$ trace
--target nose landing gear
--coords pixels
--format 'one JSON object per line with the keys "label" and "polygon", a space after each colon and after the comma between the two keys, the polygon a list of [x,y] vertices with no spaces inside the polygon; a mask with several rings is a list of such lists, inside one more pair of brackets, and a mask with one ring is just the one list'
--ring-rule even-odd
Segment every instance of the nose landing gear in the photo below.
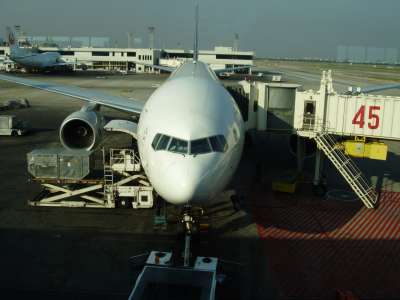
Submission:
{"label": "nose landing gear", "polygon": [[193,216],[188,212],[184,212],[182,218],[181,223],[183,223],[185,232],[185,234],[190,235],[193,233],[194,225],[195,222]]}
{"label": "nose landing gear", "polygon": [[201,220],[204,215],[204,211],[203,208],[199,207],[194,207],[190,205],[185,205],[181,213],[181,224],[183,224],[183,229],[185,233],[186,234],[190,234],[197,233],[201,228],[204,224],[201,223]]}
{"label": "nose landing gear", "polygon": [[190,205],[186,205],[183,209],[182,213],[181,222],[183,224],[183,228],[185,235],[185,243],[183,255],[184,262],[184,266],[187,267],[190,265],[190,260],[191,254],[190,250],[191,242],[191,238],[193,234],[198,232],[199,228],[199,219],[204,213],[202,208],[194,208]]}

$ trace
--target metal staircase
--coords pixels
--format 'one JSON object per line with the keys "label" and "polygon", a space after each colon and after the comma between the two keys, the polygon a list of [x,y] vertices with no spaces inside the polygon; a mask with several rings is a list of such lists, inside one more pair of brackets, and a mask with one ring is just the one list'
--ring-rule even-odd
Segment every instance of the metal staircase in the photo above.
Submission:
{"label": "metal staircase", "polygon": [[114,173],[111,166],[112,157],[110,157],[110,164],[108,164],[106,163],[104,150],[103,151],[104,172],[104,195],[105,199],[113,201],[114,199],[113,184],[114,186]]}
{"label": "metal staircase", "polygon": [[373,186],[370,185],[354,162],[352,160],[343,150],[337,143],[336,139],[328,133],[324,132],[319,132],[315,134],[314,138],[318,146],[329,159],[344,178],[356,194],[365,205],[368,208],[374,208],[377,202],[377,194]]}

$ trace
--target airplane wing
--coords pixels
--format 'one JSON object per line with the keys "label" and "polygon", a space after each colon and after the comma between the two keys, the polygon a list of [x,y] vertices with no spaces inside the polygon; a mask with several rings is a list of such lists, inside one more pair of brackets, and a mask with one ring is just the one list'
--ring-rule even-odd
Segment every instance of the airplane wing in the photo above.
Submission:
{"label": "airplane wing", "polygon": [[172,67],[156,65],[148,63],[140,62],[135,62],[136,65],[141,65],[150,67],[164,71],[172,73],[172,72],[176,70],[176,68]]}
{"label": "airplane wing", "polygon": [[249,65],[245,65],[247,66],[242,66],[226,68],[222,69],[213,69],[213,70],[217,75],[224,72],[228,72],[238,70],[249,69],[253,66]]}
{"label": "airplane wing", "polygon": [[362,88],[360,89],[360,93],[368,93],[378,91],[386,90],[391,89],[395,89],[400,88],[400,84],[389,84],[385,85],[373,86]]}
{"label": "airplane wing", "polygon": [[128,98],[118,96],[114,96],[103,93],[98,91],[69,86],[60,85],[51,83],[45,83],[29,79],[12,76],[4,75],[0,74],[0,80],[2,80],[27,86],[63,95],[68,96],[93,103],[128,112],[139,113],[143,110],[144,102],[139,100],[132,100]]}
{"label": "airplane wing", "polygon": [[53,65],[55,66],[72,66],[75,64],[72,62],[57,62],[57,63]]}

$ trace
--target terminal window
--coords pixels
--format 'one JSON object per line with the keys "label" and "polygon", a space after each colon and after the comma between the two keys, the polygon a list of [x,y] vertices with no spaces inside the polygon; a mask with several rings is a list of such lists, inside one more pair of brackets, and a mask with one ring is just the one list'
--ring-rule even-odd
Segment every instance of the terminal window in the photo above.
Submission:
{"label": "terminal window", "polygon": [[109,56],[109,52],[105,51],[93,51],[92,54],[92,56]]}
{"label": "terminal window", "polygon": [[59,51],[60,55],[73,56],[75,55],[75,52],[73,51]]}
{"label": "terminal window", "polygon": [[253,58],[253,56],[251,55],[240,55],[222,54],[216,54],[216,59],[230,59],[247,60],[252,60]]}
{"label": "terminal window", "polygon": [[130,57],[136,57],[136,52],[127,52],[127,56]]}
{"label": "terminal window", "polygon": [[179,53],[170,52],[166,52],[162,54],[162,57],[169,58],[192,58],[193,56],[193,54],[191,53],[183,53],[177,52]]}

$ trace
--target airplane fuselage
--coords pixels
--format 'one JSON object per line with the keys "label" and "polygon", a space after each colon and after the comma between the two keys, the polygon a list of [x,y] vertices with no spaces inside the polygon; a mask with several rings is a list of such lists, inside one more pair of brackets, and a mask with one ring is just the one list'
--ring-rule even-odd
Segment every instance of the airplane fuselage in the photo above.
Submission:
{"label": "airplane fuselage", "polygon": [[10,59],[24,67],[28,68],[37,69],[42,69],[51,68],[56,66],[61,62],[61,55],[56,52],[50,52],[36,53],[30,49],[20,48],[16,48],[11,51]]}
{"label": "airplane fuselage", "polygon": [[143,108],[138,125],[138,146],[143,167],[150,181],[159,195],[168,202],[175,204],[201,203],[212,199],[225,188],[231,179],[237,167],[241,157],[244,141],[244,123],[239,110],[234,100],[207,65],[201,62],[189,62],[177,69],[166,82],[153,93]]}

